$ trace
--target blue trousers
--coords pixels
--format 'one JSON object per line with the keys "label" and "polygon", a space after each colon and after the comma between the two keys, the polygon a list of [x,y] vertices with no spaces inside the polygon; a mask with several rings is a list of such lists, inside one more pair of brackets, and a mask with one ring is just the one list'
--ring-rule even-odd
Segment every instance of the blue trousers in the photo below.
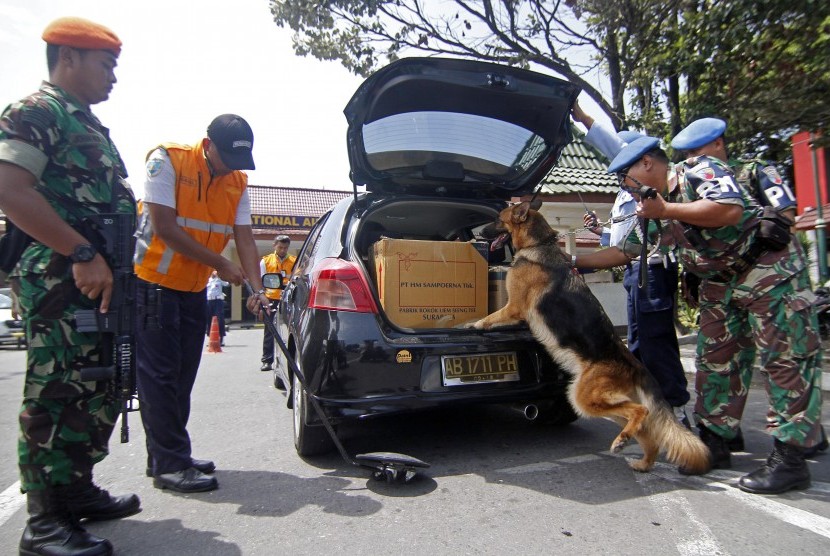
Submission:
{"label": "blue trousers", "polygon": [[204,332],[206,325],[206,292],[183,292],[160,287],[138,279],[136,290],[137,323],[136,328],[136,375],[141,414],[146,437],[149,468],[156,474],[171,473],[191,467],[191,445],[187,427],[191,402],[191,393],[196,377],[204,345]]}
{"label": "blue trousers", "polygon": [[685,405],[691,399],[687,389],[687,379],[680,359],[678,342],[674,322],[674,308],[678,279],[678,268],[676,263],[649,265],[647,288],[638,288],[640,262],[633,262],[625,271],[623,284],[627,292],[628,328],[628,345],[630,350],[644,365],[659,385],[665,399],[673,407]]}

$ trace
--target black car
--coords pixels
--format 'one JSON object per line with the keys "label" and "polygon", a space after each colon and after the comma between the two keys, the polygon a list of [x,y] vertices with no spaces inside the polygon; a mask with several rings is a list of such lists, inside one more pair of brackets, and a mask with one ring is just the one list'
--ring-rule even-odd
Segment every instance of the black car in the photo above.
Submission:
{"label": "black car", "polygon": [[[300,455],[318,454],[331,449],[330,438],[307,400],[314,395],[332,422],[472,403],[511,403],[525,408],[529,418],[539,416],[563,424],[577,419],[565,395],[569,378],[549,357],[524,325],[489,331],[474,331],[454,326],[422,328],[395,324],[383,310],[372,265],[372,247],[381,237],[442,242],[466,242],[481,239],[481,231],[513,197],[529,194],[550,170],[571,138],[569,114],[580,89],[563,80],[521,69],[469,60],[407,57],[379,70],[360,86],[344,110],[348,121],[348,146],[354,195],[339,202],[317,222],[301,249],[274,320],[291,357],[307,378],[307,391],[293,375],[279,349],[273,377],[277,388],[289,387],[288,406],[293,407],[295,446]],[[448,367],[461,362],[468,367],[489,368],[487,376],[448,377]],[[499,356],[516,364],[516,372],[498,372],[491,367]],[[509,264],[511,253],[502,249],[502,261],[490,254],[490,264]]]}

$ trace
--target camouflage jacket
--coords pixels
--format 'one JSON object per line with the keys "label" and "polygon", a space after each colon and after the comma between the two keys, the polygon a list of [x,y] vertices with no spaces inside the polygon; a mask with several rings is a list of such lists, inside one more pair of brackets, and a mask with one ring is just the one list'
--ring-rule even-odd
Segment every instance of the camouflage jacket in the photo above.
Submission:
{"label": "camouflage jacket", "polygon": [[762,206],[771,206],[779,212],[796,208],[796,199],[791,189],[772,163],[755,158],[747,159],[743,158],[739,160],[730,160],[729,165],[736,177],[737,182]]}
{"label": "camouflage jacket", "polygon": [[[752,243],[758,222],[759,206],[746,191],[738,185],[731,170],[721,161],[713,157],[701,156],[685,160],[675,167],[677,185],[669,196],[669,202],[690,202],[705,199],[719,203],[740,205],[743,211],[740,221],[736,225],[713,228],[694,227],[677,221],[669,221],[668,226],[671,239],[679,247],[680,259],[686,269],[704,278],[729,270],[749,248]],[[702,241],[696,247],[690,239],[690,232],[699,234]]]}
{"label": "camouflage jacket", "polygon": [[[8,106],[0,117],[0,144],[18,141],[36,149],[46,155],[46,164],[38,178],[37,190],[43,195],[61,218],[74,227],[86,216],[99,213],[120,212],[135,214],[135,200],[128,188],[121,186],[120,181],[126,177],[126,169],[119,153],[109,136],[109,130],[89,111],[59,87],[45,82],[36,93]],[[20,264],[21,272],[43,273],[53,254],[49,247],[34,241],[23,255]],[[11,156],[3,159],[14,164],[16,160]],[[2,152],[15,152],[11,149]]]}

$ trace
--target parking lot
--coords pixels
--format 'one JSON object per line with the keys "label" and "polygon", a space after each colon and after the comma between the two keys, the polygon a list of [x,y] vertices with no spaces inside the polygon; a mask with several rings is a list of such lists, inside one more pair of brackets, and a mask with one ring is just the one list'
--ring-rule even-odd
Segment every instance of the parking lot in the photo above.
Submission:
{"label": "parking lot", "polygon": [[[346,428],[340,431],[348,452],[389,451],[406,453],[433,464],[421,478],[408,485],[396,486],[371,480],[368,471],[348,465],[336,453],[303,461],[293,450],[291,416],[282,393],[271,387],[271,374],[258,371],[262,330],[231,330],[222,353],[205,353],[194,393],[190,430],[196,457],[216,460],[219,491],[185,496],[155,489],[144,475],[145,451],[139,415],[130,414],[130,444],[120,444],[115,433],[110,456],[96,468],[96,481],[114,493],[137,492],[142,499],[143,512],[123,520],[90,524],[90,530],[113,541],[118,555],[205,555],[338,554],[379,551],[417,554],[827,554],[830,541],[830,453],[809,461],[814,484],[809,490],[768,497],[745,494],[734,486],[739,476],[754,469],[767,455],[771,444],[762,431],[766,401],[763,389],[753,388],[744,424],[748,452],[735,455],[733,469],[698,477],[683,477],[669,464],[659,464],[652,473],[638,474],[629,470],[622,457],[636,457],[639,448],[630,445],[621,457],[609,454],[608,447],[619,427],[604,420],[581,420],[567,427],[544,427],[527,422],[516,411],[505,407],[480,407],[401,417]],[[14,554],[26,517],[16,483],[16,421],[26,351],[0,349],[0,526],[0,554]],[[825,408],[825,424],[830,423],[830,412]]]}

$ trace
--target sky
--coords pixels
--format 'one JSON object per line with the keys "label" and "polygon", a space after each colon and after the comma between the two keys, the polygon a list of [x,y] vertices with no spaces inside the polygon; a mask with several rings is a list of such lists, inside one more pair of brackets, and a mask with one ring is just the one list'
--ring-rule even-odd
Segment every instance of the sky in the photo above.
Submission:
{"label": "sky", "polygon": [[[257,169],[249,172],[249,183],[259,185],[350,190],[351,186],[346,145],[346,121],[342,110],[362,80],[337,63],[296,56],[291,45],[292,30],[278,27],[271,18],[268,0],[0,0],[0,107],[31,94],[48,75],[41,32],[54,19],[65,16],[85,17],[111,28],[124,43],[116,72],[117,81],[109,99],[91,108],[108,129],[131,174],[128,180],[139,197],[143,194],[144,155],[160,142],[197,143],[215,115],[234,112],[247,120],[254,131],[254,156]],[[583,94],[579,100],[590,111],[592,101]]]}

